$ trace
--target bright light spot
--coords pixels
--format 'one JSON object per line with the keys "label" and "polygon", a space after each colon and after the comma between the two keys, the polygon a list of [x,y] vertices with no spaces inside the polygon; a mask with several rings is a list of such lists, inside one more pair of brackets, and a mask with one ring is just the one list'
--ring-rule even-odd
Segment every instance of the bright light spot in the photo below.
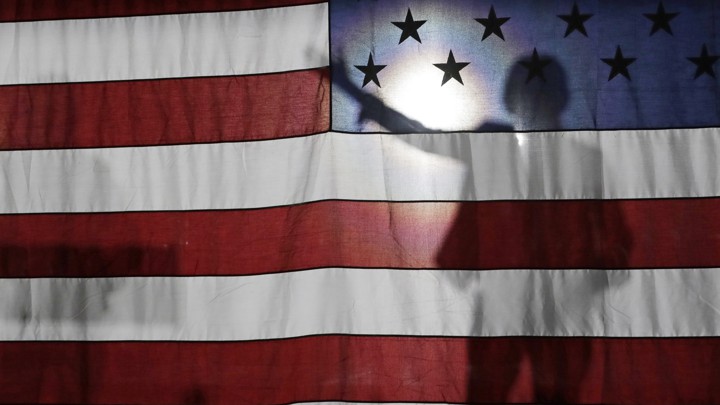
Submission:
{"label": "bright light spot", "polygon": [[476,82],[480,79],[472,76],[471,70],[465,69],[461,71],[465,86],[453,79],[441,86],[443,71],[428,63],[407,64],[413,68],[399,71],[395,76],[386,80],[387,88],[383,88],[387,104],[405,115],[409,118],[420,122],[429,129],[438,130],[472,130],[479,126],[485,117],[483,98],[478,93],[481,86]]}

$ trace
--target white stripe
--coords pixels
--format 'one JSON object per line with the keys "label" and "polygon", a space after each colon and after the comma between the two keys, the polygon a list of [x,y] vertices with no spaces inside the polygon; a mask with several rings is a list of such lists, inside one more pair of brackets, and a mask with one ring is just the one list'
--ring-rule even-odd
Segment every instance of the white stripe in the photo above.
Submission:
{"label": "white stripe", "polygon": [[[517,134],[460,134],[362,135],[329,133],[309,137],[259,142],[106,149],[13,151],[0,152],[0,213],[135,211],[255,208],[330,199],[411,201],[416,200],[478,200],[700,197],[720,195],[719,129]],[[472,175],[465,187],[462,180],[469,167]]]}
{"label": "white stripe", "polygon": [[299,272],[240,277],[174,277],[89,279],[4,279],[0,281],[0,340],[237,340],[281,338],[317,334],[428,335],[459,336],[574,336],[641,337],[720,336],[720,268],[709,269],[633,270],[512,270],[478,271],[339,269],[322,269]]}
{"label": "white stripe", "polygon": [[328,65],[329,61],[327,4],[310,5],[247,11],[93,19],[6,23],[0,24],[0,84],[16,84],[124,80],[250,74],[314,68]]}

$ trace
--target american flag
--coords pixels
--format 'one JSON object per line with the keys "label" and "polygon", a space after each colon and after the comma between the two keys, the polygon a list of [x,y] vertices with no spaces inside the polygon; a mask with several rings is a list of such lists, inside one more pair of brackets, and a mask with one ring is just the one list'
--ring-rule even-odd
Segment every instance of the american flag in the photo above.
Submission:
{"label": "american flag", "polygon": [[159,404],[422,403],[720,404],[720,275],[720,132],[718,0],[688,0],[338,1],[278,0],[95,1],[16,1],[0,5],[0,403]]}

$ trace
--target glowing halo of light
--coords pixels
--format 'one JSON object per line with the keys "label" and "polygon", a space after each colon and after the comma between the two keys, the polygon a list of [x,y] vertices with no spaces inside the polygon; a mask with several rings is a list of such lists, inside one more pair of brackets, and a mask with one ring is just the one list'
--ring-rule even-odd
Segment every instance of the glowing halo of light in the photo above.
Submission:
{"label": "glowing halo of light", "polygon": [[[373,8],[355,0],[339,0],[331,15],[331,44],[333,53],[352,81],[363,93],[376,97],[388,107],[412,120],[417,121],[432,130],[445,131],[502,131],[520,127],[517,116],[507,109],[504,95],[509,74],[514,64],[530,55],[540,39],[557,35],[555,27],[543,26],[523,27],[511,24],[502,27],[507,41],[494,37],[482,42],[483,27],[472,18],[487,16],[489,5],[471,0],[414,2],[412,8],[414,18],[431,20],[420,29],[421,43],[410,38],[399,45],[400,30],[388,21],[403,20],[409,6],[404,2],[389,1],[373,2]],[[332,129],[365,132],[382,132],[393,131],[373,119],[362,116],[364,107],[353,95],[341,90],[333,92]],[[451,49],[457,62],[470,62],[468,66],[460,71],[464,86],[452,79],[442,86],[443,71],[432,65],[446,62]],[[352,65],[364,65],[372,52],[376,64],[387,65],[379,74],[380,88],[372,83],[361,88],[363,74]],[[513,18],[530,18],[543,4],[529,2],[528,7],[512,8]],[[541,47],[537,50],[543,56],[549,56],[550,50]],[[564,46],[574,49],[574,45],[563,42]],[[512,10],[506,9],[501,14],[508,13]]]}
{"label": "glowing halo of light", "polygon": [[395,63],[402,67],[392,71],[392,76],[385,81],[389,84],[383,88],[384,100],[388,105],[411,119],[418,121],[430,129],[447,131],[460,130],[471,130],[481,124],[486,117],[485,98],[477,96],[485,87],[480,77],[473,74],[473,69],[465,68],[460,72],[464,83],[469,85],[464,85],[453,79],[442,85],[443,71],[427,61],[432,60],[436,63],[444,63],[448,55],[431,57],[417,55],[413,55]]}

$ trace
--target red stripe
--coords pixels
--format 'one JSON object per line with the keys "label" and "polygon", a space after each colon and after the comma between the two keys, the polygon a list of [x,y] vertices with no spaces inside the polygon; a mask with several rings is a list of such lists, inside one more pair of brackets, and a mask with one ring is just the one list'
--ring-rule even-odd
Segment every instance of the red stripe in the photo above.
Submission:
{"label": "red stripe", "polygon": [[720,396],[717,384],[720,379],[720,338],[666,339],[537,338],[489,338],[471,339],[328,336],[320,336],[284,341],[203,343],[153,342],[114,343],[42,342],[0,343],[0,403],[22,403],[243,404],[276,404],[305,401],[337,400],[352,401],[385,401],[529,403],[590,403],[641,404],[718,403]]}
{"label": "red stripe", "polygon": [[10,215],[0,216],[0,229],[13,231],[0,233],[0,277],[13,277],[167,275],[242,275],[331,266],[471,269],[516,268],[604,268],[720,267],[720,198],[679,200],[565,201],[442,203],[408,203],[328,201],[301,205],[253,210],[143,213]]}
{"label": "red stripe", "polygon": [[116,17],[161,14],[226,11],[265,8],[320,3],[318,0],[158,0],[151,1],[123,0],[4,0],[0,4],[0,22],[10,22],[38,20]]}
{"label": "red stripe", "polygon": [[321,132],[329,130],[329,72],[327,68],[287,73],[249,76],[114,82],[18,86],[0,87],[0,149],[65,148],[171,144],[269,139]]}

